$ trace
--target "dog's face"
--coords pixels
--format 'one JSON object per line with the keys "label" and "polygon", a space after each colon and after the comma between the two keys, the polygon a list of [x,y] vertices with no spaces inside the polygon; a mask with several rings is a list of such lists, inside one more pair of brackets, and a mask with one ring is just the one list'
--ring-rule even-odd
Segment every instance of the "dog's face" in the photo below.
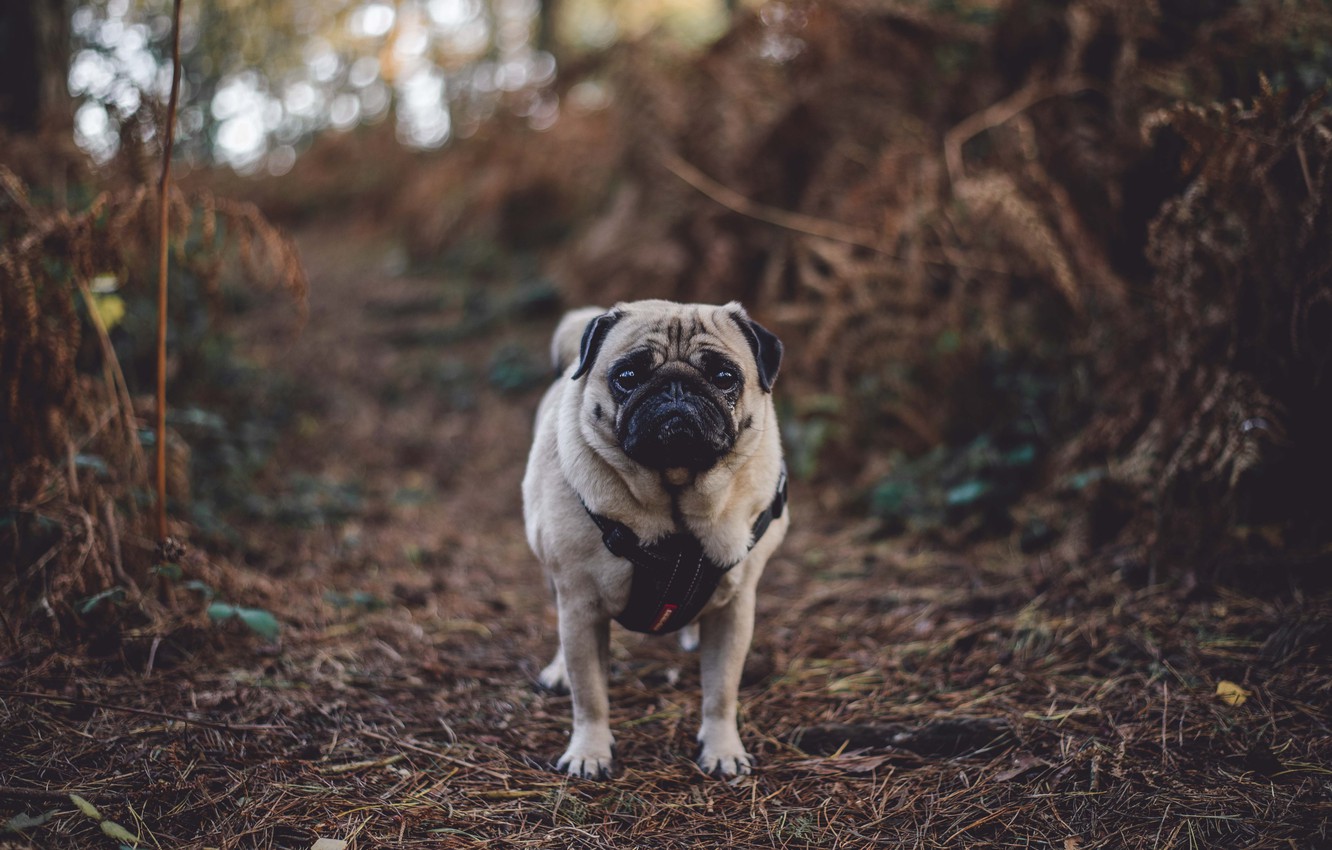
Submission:
{"label": "dog's face", "polygon": [[780,365],[782,346],[775,336],[750,319],[737,303],[720,306],[679,304],[663,301],[644,301],[622,304],[590,321],[582,336],[579,365],[572,378],[587,380],[581,411],[584,426],[603,446],[609,439],[629,458],[649,470],[708,471],[735,450],[758,405],[770,403],[770,391]]}

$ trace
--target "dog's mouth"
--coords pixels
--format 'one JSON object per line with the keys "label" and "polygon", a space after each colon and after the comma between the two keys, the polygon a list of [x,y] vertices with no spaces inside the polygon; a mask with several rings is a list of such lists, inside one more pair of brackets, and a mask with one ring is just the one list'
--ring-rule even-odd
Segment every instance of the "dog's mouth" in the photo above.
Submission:
{"label": "dog's mouth", "polygon": [[736,434],[724,398],[714,398],[715,390],[676,378],[645,387],[631,397],[620,418],[619,439],[626,454],[637,463],[655,470],[686,469],[695,473],[710,469],[732,450]]}

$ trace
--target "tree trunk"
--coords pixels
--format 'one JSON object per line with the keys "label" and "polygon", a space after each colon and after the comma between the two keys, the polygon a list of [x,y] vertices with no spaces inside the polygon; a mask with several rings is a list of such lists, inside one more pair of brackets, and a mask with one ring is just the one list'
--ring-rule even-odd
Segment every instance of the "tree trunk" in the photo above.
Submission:
{"label": "tree trunk", "polygon": [[72,104],[67,85],[71,47],[70,0],[0,0],[0,126],[22,133],[69,128],[72,124]]}
{"label": "tree trunk", "polygon": [[535,36],[535,44],[538,49],[548,52],[557,57],[561,57],[560,47],[557,30],[557,16],[559,12],[559,5],[558,0],[543,0],[540,5]]}

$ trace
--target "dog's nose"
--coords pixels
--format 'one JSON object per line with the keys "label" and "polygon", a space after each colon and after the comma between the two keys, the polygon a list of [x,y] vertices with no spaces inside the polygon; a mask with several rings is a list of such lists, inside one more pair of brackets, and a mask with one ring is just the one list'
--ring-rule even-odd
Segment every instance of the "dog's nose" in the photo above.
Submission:
{"label": "dog's nose", "polygon": [[672,401],[682,401],[685,395],[682,382],[678,381],[671,381],[669,385],[669,396]]}

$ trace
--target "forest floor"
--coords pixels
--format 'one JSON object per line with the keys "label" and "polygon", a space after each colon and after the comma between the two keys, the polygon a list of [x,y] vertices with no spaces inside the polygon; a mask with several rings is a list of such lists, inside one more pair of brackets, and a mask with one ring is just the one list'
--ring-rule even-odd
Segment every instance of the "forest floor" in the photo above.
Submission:
{"label": "forest floor", "polygon": [[246,526],[248,604],[264,604],[283,624],[272,644],[232,623],[157,639],[129,634],[118,646],[34,653],[0,665],[0,823],[19,814],[48,821],[0,836],[0,848],[113,847],[125,840],[68,802],[74,791],[139,839],[138,847],[309,848],[322,837],[361,847],[1332,847],[1332,638],[1328,600],[1132,582],[1110,552],[1093,558],[1022,554],[1005,540],[959,554],[876,538],[873,524],[829,509],[821,491],[798,483],[792,489],[794,529],[766,573],[742,693],[742,736],[759,763],[755,774],[727,782],[704,776],[692,763],[699,713],[697,664],[674,643],[614,630],[611,694],[618,774],[608,781],[570,780],[548,769],[567,738],[570,699],[535,691],[533,678],[554,649],[555,614],[522,530],[519,488],[554,315],[532,287],[498,284],[486,295],[448,273],[403,272],[399,252],[367,225],[319,225],[298,235],[311,280],[309,324],[293,342],[281,310],[252,310],[235,328],[250,359],[289,378],[303,400],[264,484],[338,509],[307,528],[275,522]]}

